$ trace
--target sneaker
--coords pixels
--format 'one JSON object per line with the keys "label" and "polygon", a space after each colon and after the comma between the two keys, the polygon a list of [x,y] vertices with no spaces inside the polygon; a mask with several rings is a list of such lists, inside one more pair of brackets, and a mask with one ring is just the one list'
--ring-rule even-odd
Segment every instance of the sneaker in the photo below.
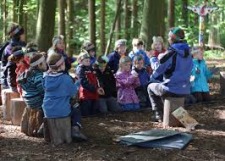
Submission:
{"label": "sneaker", "polygon": [[83,134],[81,132],[78,126],[74,126],[73,128],[72,126],[72,137],[74,140],[81,141],[86,141],[87,139],[87,137]]}

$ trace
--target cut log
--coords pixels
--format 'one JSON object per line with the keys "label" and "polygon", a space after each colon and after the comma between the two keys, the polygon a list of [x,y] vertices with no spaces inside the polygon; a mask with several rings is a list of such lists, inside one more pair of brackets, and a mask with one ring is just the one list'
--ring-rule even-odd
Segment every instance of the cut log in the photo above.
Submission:
{"label": "cut log", "polygon": [[71,119],[70,117],[67,117],[63,118],[59,118],[47,119],[47,124],[49,132],[50,138],[52,144],[57,145],[64,143],[71,143],[72,139],[71,134]]}
{"label": "cut log", "polygon": [[222,96],[225,96],[225,72],[223,71],[224,72],[220,72],[220,92]]}
{"label": "cut log", "polygon": [[20,127],[21,119],[23,114],[24,108],[25,110],[26,105],[22,98],[15,98],[11,99],[11,120],[13,125],[19,125]]}
{"label": "cut log", "polygon": [[181,126],[181,124],[172,114],[172,112],[176,110],[177,108],[185,106],[184,105],[184,98],[182,97],[167,97],[166,99],[165,97],[164,103],[164,107],[163,122],[163,126],[164,128],[171,127],[176,127]]}
{"label": "cut log", "polygon": [[3,91],[2,89],[2,105],[3,115],[3,119],[10,121],[11,119],[11,114],[10,110],[11,106],[11,99],[15,98],[19,98],[20,97],[19,93],[15,92],[11,91],[13,90],[8,89],[4,89]]}
{"label": "cut log", "polygon": [[27,108],[27,106],[24,110],[21,122],[21,132],[22,132],[29,136],[38,136],[38,134],[37,133],[40,127],[43,122],[43,111],[41,109],[37,109]]}

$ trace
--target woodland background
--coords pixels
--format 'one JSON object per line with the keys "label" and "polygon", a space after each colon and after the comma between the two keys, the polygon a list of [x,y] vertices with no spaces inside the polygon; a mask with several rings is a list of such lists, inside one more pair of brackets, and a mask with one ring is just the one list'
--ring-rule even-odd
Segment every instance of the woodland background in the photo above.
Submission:
{"label": "woodland background", "polygon": [[[108,40],[112,40],[110,43],[120,38],[124,38],[128,40],[128,47],[131,47],[132,38],[140,37],[146,42],[146,49],[150,49],[152,40],[152,36],[157,35],[163,36],[166,42],[168,30],[170,27],[179,26],[185,29],[186,33],[186,38],[190,45],[197,44],[198,38],[198,15],[187,9],[187,6],[202,4],[204,0],[118,0],[34,0],[2,0],[0,10],[1,14],[0,25],[0,42],[4,43],[7,39],[7,28],[10,22],[17,22],[25,28],[27,42],[31,41],[35,41],[38,43],[40,50],[46,51],[51,45],[51,40],[53,36],[59,34],[64,35],[67,45],[67,53],[70,55],[79,54],[79,50],[82,44],[85,40],[89,40],[97,46],[97,54],[104,54],[113,49],[113,45],[109,45],[106,50]],[[205,30],[205,43],[211,46],[225,46],[225,30],[222,29],[225,27],[225,12],[223,2],[223,0],[214,0],[219,7],[219,9],[206,17]],[[211,0],[208,5],[214,5]]]}

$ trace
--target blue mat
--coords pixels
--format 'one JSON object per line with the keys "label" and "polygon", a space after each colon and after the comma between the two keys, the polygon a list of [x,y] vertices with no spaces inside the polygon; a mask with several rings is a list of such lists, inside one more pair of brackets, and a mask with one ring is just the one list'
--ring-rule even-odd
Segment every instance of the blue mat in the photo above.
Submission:
{"label": "blue mat", "polygon": [[143,131],[136,133],[131,134],[124,136],[122,136],[118,138],[120,143],[123,144],[130,146],[137,146],[147,148],[155,148],[174,149],[184,149],[192,139],[192,135],[191,134],[183,133],[175,131],[168,130],[154,129],[152,130],[147,131]]}

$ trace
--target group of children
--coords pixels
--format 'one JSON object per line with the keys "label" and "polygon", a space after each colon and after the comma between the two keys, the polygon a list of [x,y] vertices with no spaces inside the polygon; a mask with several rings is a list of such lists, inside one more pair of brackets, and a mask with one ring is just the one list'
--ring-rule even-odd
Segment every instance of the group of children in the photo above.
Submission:
{"label": "group of children", "polygon": [[[64,40],[62,36],[55,36],[52,40],[52,47],[46,52],[38,52],[37,46],[31,43],[26,45],[24,41],[24,31],[22,27],[14,23],[8,33],[11,39],[10,43],[5,50],[2,59],[2,64],[3,72],[1,84],[2,89],[10,89],[15,92],[20,92],[27,106],[26,110],[30,109],[38,111],[39,119],[35,120],[39,128],[22,131],[28,135],[33,136],[38,133],[43,122],[43,118],[60,118],[70,116],[72,121],[72,137],[84,140],[88,139],[80,132],[81,124],[81,116],[88,116],[100,113],[127,111],[132,111],[142,108],[151,107],[155,114],[155,119],[160,118],[155,101],[155,95],[160,89],[153,87],[154,83],[168,84],[173,81],[172,87],[168,87],[168,92],[173,88],[175,93],[180,90],[177,81],[182,81],[183,73],[175,72],[177,67],[170,65],[182,58],[171,56],[174,52],[189,60],[185,63],[189,66],[184,66],[181,62],[176,63],[183,71],[188,70],[185,78],[185,83],[191,84],[186,86],[184,94],[188,94],[191,92],[198,101],[209,101],[209,89],[207,81],[217,69],[209,71],[203,57],[203,51],[201,47],[196,47],[192,49],[193,61],[190,62],[190,52],[187,44],[180,44],[184,37],[179,37],[180,28],[171,30],[172,34],[169,34],[169,38],[173,40],[168,50],[166,50],[163,41],[162,37],[153,37],[152,51],[144,51],[144,42],[138,38],[132,40],[133,50],[128,54],[125,39],[120,39],[115,42],[115,50],[107,56],[96,56],[95,46],[89,42],[85,42],[77,59],[78,65],[74,71],[76,76],[74,79],[69,74],[72,64],[75,59],[66,56]],[[174,73],[178,75],[179,79],[171,77]],[[22,117],[27,120],[27,111]],[[172,57],[170,64],[166,61]],[[175,79],[170,81],[164,82],[168,79]],[[190,77],[188,83],[186,77]],[[170,70],[165,70],[168,66]],[[190,68],[192,70],[189,75]]]}

